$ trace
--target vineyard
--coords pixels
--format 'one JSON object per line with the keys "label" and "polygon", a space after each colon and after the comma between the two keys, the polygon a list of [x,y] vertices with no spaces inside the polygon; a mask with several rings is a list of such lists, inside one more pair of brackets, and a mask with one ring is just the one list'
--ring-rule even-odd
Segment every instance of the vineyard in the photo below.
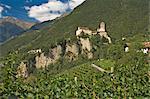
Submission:
{"label": "vineyard", "polygon": [[[136,57],[133,58],[134,54],[128,53],[131,55],[133,59],[133,60],[130,59],[131,57],[126,57],[126,60],[131,60],[124,64],[120,64],[116,61],[109,60],[103,59],[105,60],[99,60],[89,61],[80,65],[72,67],[72,68],[66,70],[55,75],[52,75],[48,73],[44,70],[38,72],[37,75],[32,74],[26,79],[20,78],[16,78],[14,68],[9,67],[14,66],[16,59],[14,55],[13,55],[7,60],[6,65],[2,70],[1,80],[2,82],[0,85],[0,92],[1,98],[13,97],[24,98],[32,99],[33,98],[40,99],[42,98],[47,99],[60,98],[58,99],[75,98],[79,99],[90,98],[98,99],[103,98],[128,98],[126,97],[133,98],[145,98],[150,97],[150,78],[149,78],[147,73],[149,69],[149,65],[144,63],[145,57],[140,54]],[[115,72],[111,73],[102,72],[91,66],[91,64],[94,64],[108,71],[110,71],[110,67],[114,67],[114,71]]]}

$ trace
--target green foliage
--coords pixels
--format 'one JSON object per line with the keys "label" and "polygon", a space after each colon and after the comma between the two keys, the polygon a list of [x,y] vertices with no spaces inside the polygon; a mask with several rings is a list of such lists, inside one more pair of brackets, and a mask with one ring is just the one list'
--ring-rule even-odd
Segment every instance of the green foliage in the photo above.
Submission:
{"label": "green foliage", "polygon": [[4,67],[1,67],[1,73],[0,77],[1,79],[0,88],[1,92],[0,93],[5,96],[6,95],[12,95],[17,91],[15,90],[19,90],[18,88],[20,85],[22,83],[17,80],[16,79],[16,72],[17,64],[22,60],[18,60],[20,59],[20,55],[19,57],[16,52],[13,53],[9,53],[9,54],[5,60],[5,62]]}
{"label": "green foliage", "polygon": [[121,58],[123,56],[124,52],[124,48],[122,44],[113,44],[115,45],[110,45],[107,51],[107,57],[108,59],[112,59],[115,60],[113,59],[117,60]]}
{"label": "green foliage", "polygon": [[[2,70],[4,74],[2,75],[3,77],[2,81],[0,84],[1,92],[1,96],[5,98],[9,96],[10,97],[15,96],[19,98],[43,98],[47,99],[52,98],[64,98],[62,99],[69,98],[125,98],[150,97],[150,78],[147,73],[150,69],[150,67],[145,62],[145,57],[146,56],[141,53],[133,52],[131,50],[131,52],[124,54],[120,59],[116,61],[110,60],[103,60],[83,62],[75,63],[79,65],[74,67],[69,69],[64,69],[63,72],[56,72],[59,74],[54,74],[50,73],[50,69],[52,69],[52,68],[51,64],[46,70],[38,70],[36,74],[32,75],[31,75],[26,79],[15,78],[14,68],[14,65],[16,62],[16,56],[15,54],[11,54],[8,59],[10,62],[6,61],[7,65],[6,64],[5,69]],[[114,67],[114,72],[112,73],[104,73],[99,71],[91,66],[92,62],[93,63],[108,71],[110,71],[110,67]],[[61,65],[60,69],[63,68],[63,63],[61,67]],[[69,62],[65,64],[69,66]],[[57,63],[53,68],[57,67]],[[13,67],[10,68],[10,66],[13,66]]]}
{"label": "green foliage", "polygon": [[[114,79],[114,84],[116,84],[118,88],[115,90],[118,90],[122,97],[123,96],[134,97],[135,99],[135,96],[140,97],[140,96],[145,97],[150,97],[149,95],[150,91],[150,77],[148,76],[148,72],[150,68],[149,66],[145,64],[146,60],[145,56],[142,54],[144,53],[129,52],[120,59],[117,64],[115,68],[115,72],[114,75],[116,75]],[[118,94],[117,92],[116,94]]]}

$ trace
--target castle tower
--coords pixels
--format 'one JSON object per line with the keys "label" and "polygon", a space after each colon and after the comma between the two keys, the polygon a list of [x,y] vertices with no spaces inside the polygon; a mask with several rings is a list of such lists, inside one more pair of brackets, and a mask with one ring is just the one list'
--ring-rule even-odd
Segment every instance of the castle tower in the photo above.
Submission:
{"label": "castle tower", "polygon": [[105,28],[105,23],[103,22],[101,22],[99,26],[98,32],[105,32],[106,31]]}

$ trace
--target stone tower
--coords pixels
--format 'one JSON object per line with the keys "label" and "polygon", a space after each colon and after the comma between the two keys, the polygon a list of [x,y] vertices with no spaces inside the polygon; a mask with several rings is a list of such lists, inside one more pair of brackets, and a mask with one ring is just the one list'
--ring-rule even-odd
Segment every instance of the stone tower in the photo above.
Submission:
{"label": "stone tower", "polygon": [[105,23],[103,22],[101,22],[99,26],[98,32],[105,32],[106,31],[105,28]]}

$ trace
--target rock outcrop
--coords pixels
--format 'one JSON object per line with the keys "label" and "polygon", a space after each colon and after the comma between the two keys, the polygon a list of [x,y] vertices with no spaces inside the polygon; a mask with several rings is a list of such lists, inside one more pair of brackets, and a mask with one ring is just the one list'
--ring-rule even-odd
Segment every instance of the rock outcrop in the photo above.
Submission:
{"label": "rock outcrop", "polygon": [[75,43],[71,44],[66,44],[66,46],[65,57],[69,59],[70,61],[74,60],[78,57],[79,51],[78,45]]}
{"label": "rock outcrop", "polygon": [[90,38],[80,38],[81,48],[81,54],[86,54],[87,55],[89,59],[93,58],[92,47],[92,45],[89,39]]}
{"label": "rock outcrop", "polygon": [[53,63],[56,63],[59,58],[61,57],[62,51],[62,47],[59,45],[55,47],[56,48],[51,49],[50,54],[52,55],[48,56],[45,56],[44,53],[41,53],[38,57],[37,55],[35,59],[36,63],[35,65],[37,69],[41,68],[45,68],[49,65]]}
{"label": "rock outcrop", "polygon": [[17,70],[17,74],[16,77],[19,78],[17,77],[22,77],[26,78],[28,75],[27,66],[24,62],[20,62],[22,63],[18,66]]}
{"label": "rock outcrop", "polygon": [[80,38],[81,47],[82,51],[83,54],[85,50],[89,52],[91,51],[92,47],[91,43],[90,42],[89,38]]}
{"label": "rock outcrop", "polygon": [[58,60],[61,56],[62,52],[62,48],[61,45],[57,45],[55,48],[51,49],[51,51],[50,52],[52,57],[50,57],[54,60]]}
{"label": "rock outcrop", "polygon": [[41,53],[38,57],[37,55],[35,59],[36,63],[35,65],[37,69],[42,68],[44,68],[48,66],[48,64],[51,64],[52,63],[52,59],[45,56],[44,53]]}

